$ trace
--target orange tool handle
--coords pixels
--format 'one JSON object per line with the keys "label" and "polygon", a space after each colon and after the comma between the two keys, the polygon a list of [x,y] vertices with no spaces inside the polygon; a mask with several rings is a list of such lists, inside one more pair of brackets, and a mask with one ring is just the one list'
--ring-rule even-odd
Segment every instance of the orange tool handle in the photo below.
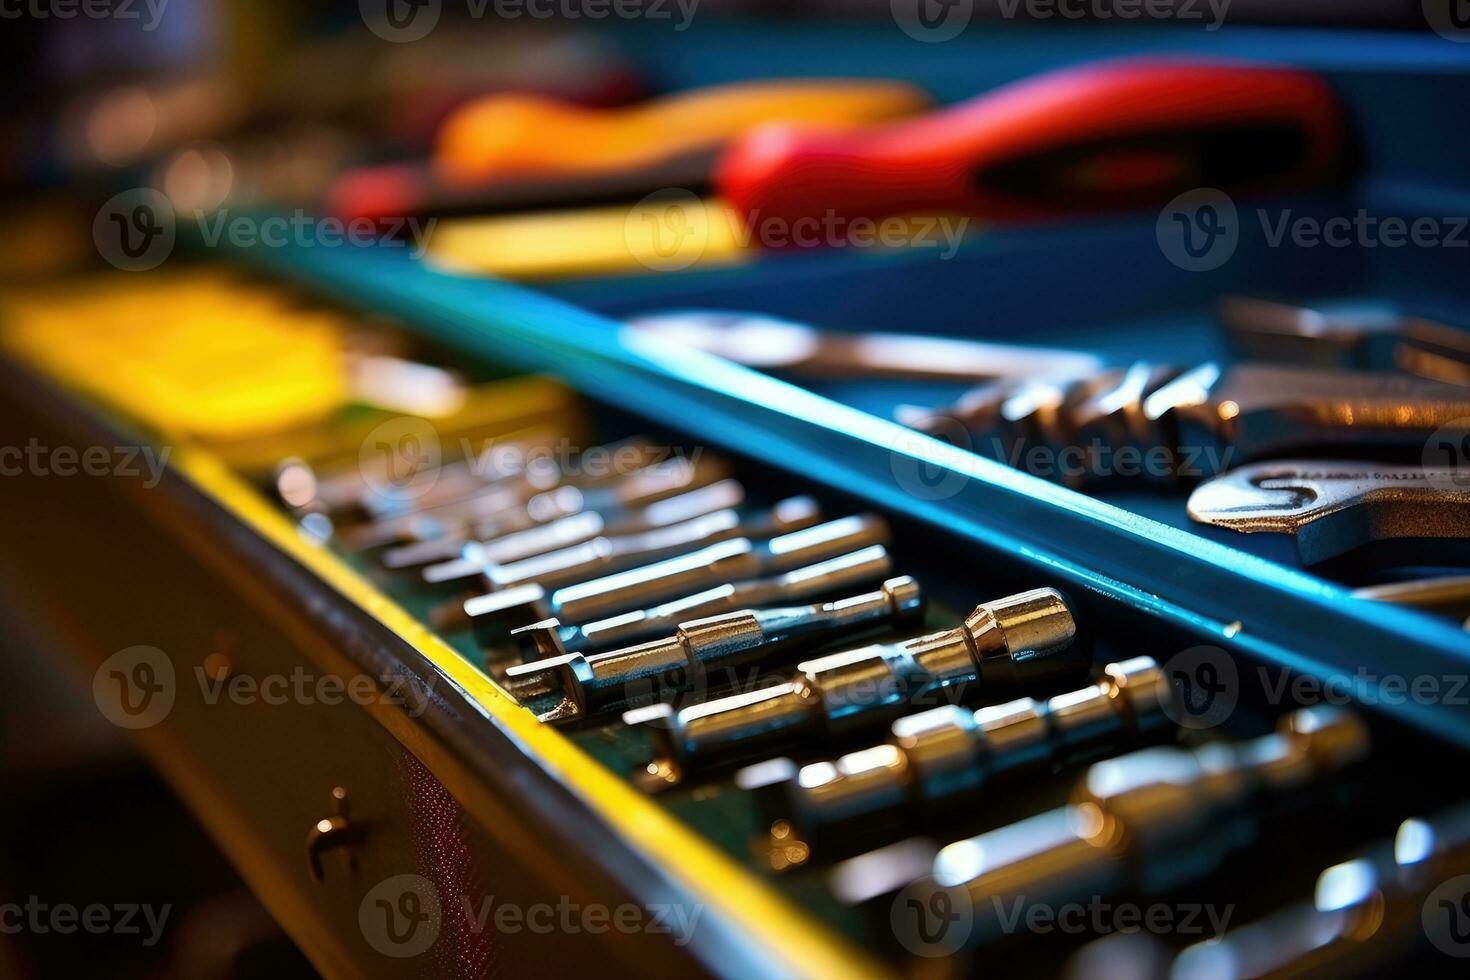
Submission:
{"label": "orange tool handle", "polygon": [[890,120],[928,108],[929,98],[913,86],[897,82],[848,80],[790,80],[740,83],[695,90],[623,109],[591,109],[531,96],[493,96],[464,106],[445,121],[437,140],[436,166],[445,179],[472,180],[511,174],[592,173],[646,166],[676,155],[714,150],[761,123],[781,122],[810,126],[842,126]]}
{"label": "orange tool handle", "polygon": [[902,214],[965,213],[989,220],[1031,219],[1162,204],[1181,192],[1200,187],[1245,191],[1307,185],[1332,175],[1342,162],[1346,141],[1342,110],[1322,79],[1300,70],[1232,64],[1129,60],[1052,72],[916,118],[849,132],[804,132],[784,126],[761,127],[731,146],[716,165],[715,187],[746,219],[822,217],[879,219]]}

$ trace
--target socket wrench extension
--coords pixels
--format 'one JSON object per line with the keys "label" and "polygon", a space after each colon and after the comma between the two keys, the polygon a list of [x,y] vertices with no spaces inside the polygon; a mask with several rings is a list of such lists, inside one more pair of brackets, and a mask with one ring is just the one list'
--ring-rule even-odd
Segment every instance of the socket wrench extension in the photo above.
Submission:
{"label": "socket wrench extension", "polygon": [[905,817],[955,805],[955,797],[973,794],[998,780],[1049,768],[1103,748],[1114,749],[1169,727],[1165,711],[1172,695],[1168,679],[1153,658],[1142,656],[1104,666],[1099,682],[1038,702],[1029,697],[973,710],[956,705],[946,705],[893,721],[889,741],[826,761],[800,766],[785,757],[760,763],[736,773],[737,786],[756,793],[771,820],[786,819],[814,842],[824,827],[860,824],[889,813]]}
{"label": "socket wrench extension", "polygon": [[621,535],[601,535],[580,544],[503,564],[485,561],[481,547],[467,544],[463,559],[426,568],[422,574],[426,584],[439,586],[473,584],[491,592],[530,582],[548,589],[675,556],[699,546],[739,537],[769,538],[808,527],[822,520],[819,505],[812,497],[803,496],[784,499],[769,509],[744,515],[732,508],[698,516],[677,524]]}
{"label": "socket wrench extension", "polygon": [[382,563],[388,569],[404,569],[473,556],[470,560],[506,564],[575,545],[605,534],[632,534],[677,524],[716,511],[739,507],[745,501],[745,490],[737,480],[725,479],[700,488],[686,491],[633,510],[604,512],[586,510],[523,530],[488,539],[471,541],[455,534],[387,549],[382,554]]}
{"label": "socket wrench extension", "polygon": [[1282,461],[1245,466],[1196,487],[1188,501],[1188,514],[1196,521],[1248,533],[1270,532],[1294,535],[1303,563],[1318,564],[1355,552],[1354,558],[1420,565],[1470,563],[1470,484],[1464,472],[1346,461]]}
{"label": "socket wrench extension", "polygon": [[880,590],[818,605],[743,610],[682,623],[671,637],[593,656],[575,653],[558,656],[557,620],[550,620],[517,630],[542,644],[546,657],[505,670],[505,688],[523,704],[537,710],[540,721],[565,721],[617,706],[642,702],[697,687],[710,668],[763,660],[798,641],[826,641],[848,633],[922,618],[924,598],[915,579],[905,576],[887,580]]}
{"label": "socket wrench extension", "polygon": [[990,698],[1037,680],[1039,674],[1052,680],[1059,671],[1086,668],[1072,641],[1076,631],[1074,618],[1063,595],[1044,587],[979,605],[961,626],[896,643],[873,645],[820,657],[798,665],[794,677],[784,682],[677,710],[666,704],[626,712],[624,722],[644,726],[655,744],[656,757],[642,780],[651,789],[678,782],[688,769],[769,750],[774,744],[823,737],[845,739],[879,727],[904,712],[915,702],[944,692],[973,699]]}
{"label": "socket wrench extension", "polygon": [[881,517],[872,514],[850,516],[761,541],[741,537],[713,544],[689,553],[549,591],[533,583],[466,599],[462,607],[482,644],[490,647],[508,644],[511,629],[552,618],[568,623],[588,622],[717,585],[787,571],[871,545],[887,543],[888,527]]}
{"label": "socket wrench extension", "polygon": [[810,600],[827,595],[836,595],[892,576],[893,562],[884,545],[874,545],[774,576],[723,584],[648,608],[619,614],[580,625],[561,624],[554,630],[532,634],[518,629],[513,634],[523,661],[529,662],[544,656],[563,656],[572,652],[591,653],[613,649],[671,633],[684,621],[750,608]]}
{"label": "socket wrench extension", "polygon": [[1245,831],[1311,798],[1300,793],[1365,757],[1369,746],[1368,728],[1355,715],[1333,706],[1313,706],[1287,715],[1273,734],[1239,744],[1216,742],[1191,750],[1164,746],[1093,764],[1081,778],[1068,805],[941,848],[925,875],[905,881],[903,868],[886,868],[880,851],[851,860],[835,869],[831,885],[844,901],[859,902],[907,884],[907,893],[922,903],[962,903],[973,912],[972,943],[1001,937],[1005,910],[1060,905],[1127,890],[1152,895],[1212,873],[1231,853],[1249,844],[1256,835]]}

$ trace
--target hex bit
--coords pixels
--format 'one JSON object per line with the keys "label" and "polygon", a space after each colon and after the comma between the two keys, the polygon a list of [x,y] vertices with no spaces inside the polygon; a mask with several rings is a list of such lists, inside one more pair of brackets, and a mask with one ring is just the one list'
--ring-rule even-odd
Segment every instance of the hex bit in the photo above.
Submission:
{"label": "hex bit", "polygon": [[1044,587],[979,605],[961,626],[900,642],[874,645],[824,656],[798,665],[794,676],[785,682],[677,710],[665,704],[627,712],[625,722],[644,726],[653,741],[657,755],[643,780],[651,790],[680,781],[685,770],[767,750],[774,744],[826,737],[842,739],[870,731],[902,713],[914,702],[946,691],[976,699],[993,697],[1044,676],[1052,680],[1060,670],[1081,670],[1086,666],[1073,645],[1076,623],[1063,595]]}
{"label": "hex bit", "polygon": [[699,589],[790,570],[873,544],[887,543],[887,523],[875,515],[856,515],[828,522],[761,541],[739,538],[716,543],[686,554],[548,591],[533,582],[467,599],[462,607],[481,642],[489,647],[506,643],[513,628],[552,618],[571,623],[586,622],[635,609]]}
{"label": "hex bit", "polygon": [[[1193,750],[1169,747],[1147,749],[1092,765],[1081,778],[1068,805],[944,847],[934,857],[928,871],[906,886],[917,901],[962,902],[973,909],[972,941],[992,940],[1003,934],[1002,911],[1027,905],[1054,907],[1095,896],[1110,896],[1126,890],[1153,895],[1213,872],[1233,852],[1248,845],[1255,835],[1243,832],[1257,820],[1265,820],[1306,801],[1302,791],[1322,782],[1368,754],[1369,730],[1356,715],[1332,706],[1314,706],[1287,714],[1274,733],[1242,743],[1212,742]],[[862,902],[903,883],[892,880],[894,871],[872,866],[879,851],[844,863],[833,872],[832,887],[845,902]]]}
{"label": "hex bit", "polygon": [[519,630],[512,634],[519,643],[519,651],[524,661],[576,652],[589,653],[608,650],[671,633],[682,622],[733,611],[788,602],[798,602],[850,590],[868,582],[881,580],[893,574],[893,562],[884,545],[874,545],[774,576],[724,584],[648,608],[620,614],[583,624],[560,624],[556,630],[537,633],[535,639]]}
{"label": "hex bit", "polygon": [[[823,604],[745,610],[684,622],[671,637],[589,657],[579,653],[553,655],[506,670],[505,686],[523,705],[548,705],[537,713],[541,721],[563,721],[665,694],[686,691],[698,685],[712,666],[736,666],[801,641],[827,640],[855,631],[918,619],[924,614],[924,598],[917,582],[909,576],[888,579],[879,590]],[[549,655],[558,647],[555,619],[518,630],[543,645]]]}
{"label": "hex bit", "polygon": [[812,497],[800,496],[780,501],[771,508],[746,515],[729,508],[662,527],[619,535],[601,535],[582,543],[508,563],[498,563],[482,559],[482,549],[471,546],[461,560],[425,568],[422,579],[429,585],[477,583],[491,592],[529,582],[551,588],[675,556],[699,546],[737,537],[774,537],[810,526],[821,520],[820,507]]}
{"label": "hex bit", "polygon": [[1171,697],[1169,682],[1154,659],[1142,656],[1104,666],[1099,682],[1038,702],[1028,697],[973,710],[950,704],[894,721],[889,741],[826,761],[799,766],[784,757],[746,768],[736,775],[737,786],[758,794],[772,819],[786,819],[812,837],[820,828],[869,820],[876,815],[900,811],[905,815],[934,810],[960,796],[977,792],[998,779],[1046,769],[1102,747],[1115,748],[1167,727],[1165,708]]}
{"label": "hex bit", "polygon": [[390,569],[404,569],[462,558],[477,562],[509,563],[584,542],[603,534],[627,534],[664,527],[717,511],[740,506],[745,500],[745,488],[735,479],[725,479],[629,510],[585,510],[519,531],[484,539],[470,539],[457,535],[448,535],[388,549],[381,556],[384,566]]}

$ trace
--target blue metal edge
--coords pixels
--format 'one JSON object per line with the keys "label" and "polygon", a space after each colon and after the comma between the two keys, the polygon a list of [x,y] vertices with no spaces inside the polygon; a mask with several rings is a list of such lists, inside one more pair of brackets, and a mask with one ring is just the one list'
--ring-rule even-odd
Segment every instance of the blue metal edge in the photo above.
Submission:
{"label": "blue metal edge", "polygon": [[[492,279],[458,277],[427,268],[398,246],[256,248],[231,251],[241,261],[358,307],[393,316],[428,337],[487,358],[557,375],[576,388],[662,424],[737,448],[747,455],[859,496],[1034,564],[1066,587],[1088,589],[1195,633],[1228,651],[1314,677],[1412,726],[1470,749],[1470,712],[1444,698],[1419,704],[1383,690],[1382,681],[1435,677],[1441,685],[1470,676],[1470,636],[1447,622],[1415,611],[1356,599],[1332,583],[1148,519],[952,447],[795,386],[709,355],[651,342],[609,320],[521,286]],[[906,490],[897,473],[917,465],[953,487],[942,495]]]}

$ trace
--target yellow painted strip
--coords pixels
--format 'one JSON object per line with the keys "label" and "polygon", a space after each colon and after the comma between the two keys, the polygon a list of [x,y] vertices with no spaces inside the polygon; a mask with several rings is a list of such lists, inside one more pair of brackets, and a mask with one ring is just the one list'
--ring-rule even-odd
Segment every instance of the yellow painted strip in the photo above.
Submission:
{"label": "yellow painted strip", "polygon": [[886,975],[878,966],[587,755],[553,727],[543,725],[441,639],[328,550],[305,539],[290,520],[212,455],[200,449],[180,448],[170,459],[177,471],[262,536],[410,644],[471,696],[633,847],[670,872],[720,916],[744,930],[776,959],[789,965],[790,975],[808,977],[877,977]]}

